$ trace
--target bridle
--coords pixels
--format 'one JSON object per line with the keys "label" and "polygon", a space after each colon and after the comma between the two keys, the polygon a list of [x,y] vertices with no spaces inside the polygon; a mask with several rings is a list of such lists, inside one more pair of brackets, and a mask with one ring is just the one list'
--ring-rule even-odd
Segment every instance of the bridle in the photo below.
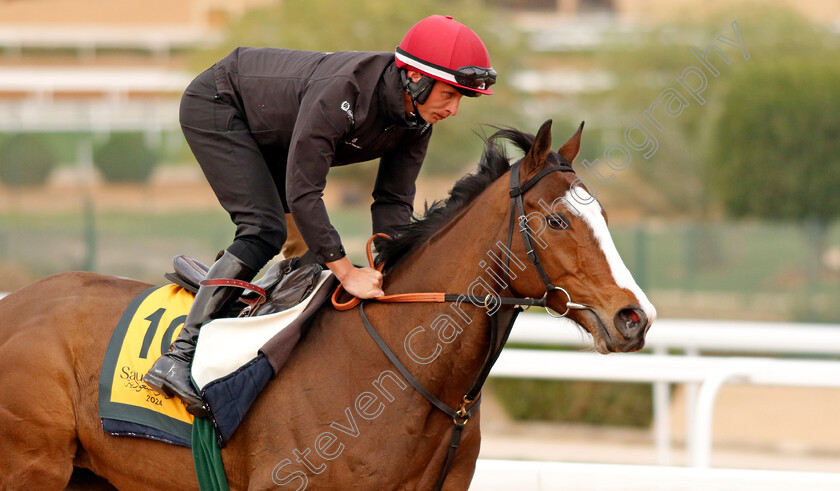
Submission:
{"label": "bridle", "polygon": [[[555,161],[521,184],[519,170],[521,159],[510,167],[510,188],[511,206],[509,227],[506,247],[511,252],[515,226],[517,222],[529,260],[535,267],[546,288],[543,298],[537,299],[522,297],[497,297],[498,305],[515,306],[509,310],[496,309],[491,315],[488,303],[489,299],[466,294],[430,293],[408,293],[382,296],[372,300],[388,303],[417,302],[460,302],[468,300],[475,305],[484,305],[490,318],[490,346],[481,369],[457,409],[446,404],[428,390],[413,376],[381,337],[370,322],[364,310],[365,301],[355,298],[345,303],[338,302],[341,286],[337,287],[332,298],[333,305],[340,310],[350,310],[358,304],[362,321],[367,331],[381,350],[411,386],[433,405],[452,419],[453,425],[447,456],[442,470],[434,489],[438,490],[442,488],[455,457],[464,428],[480,403],[480,392],[492,368],[506,343],[515,320],[519,313],[531,306],[543,306],[553,317],[564,317],[572,310],[592,308],[573,301],[567,290],[553,284],[540,261],[532,239],[534,233],[529,224],[524,208],[523,195],[546,175],[555,172],[574,172],[569,162],[557,153],[551,152],[547,159]],[[560,315],[547,308],[547,297],[553,291],[561,291],[567,296],[566,311]],[[510,270],[510,255],[506,259],[506,273],[510,284],[509,288],[514,295]],[[368,243],[368,260],[373,268],[373,259],[370,250],[371,239]],[[376,268],[381,270],[384,265],[380,263]]]}
{"label": "bridle", "polygon": [[[574,172],[570,162],[558,154],[550,152],[546,159],[558,160],[555,164],[544,168],[525,182],[520,184],[519,168],[521,160],[511,165],[510,178],[510,192],[511,202],[510,219],[506,249],[511,250],[515,220],[518,221],[520,233],[529,259],[536,269],[546,288],[546,292],[540,300],[540,306],[544,307],[549,314],[556,318],[564,317],[572,310],[592,309],[589,306],[572,301],[571,297],[567,290],[552,283],[550,278],[544,269],[534,246],[532,238],[534,234],[528,222],[524,207],[523,196],[525,192],[547,175],[554,172]],[[547,300],[548,294],[553,291],[561,291],[567,296],[566,311],[559,315],[547,306]],[[510,281],[510,258],[507,257],[505,271]],[[512,280],[510,288],[513,294]],[[569,226],[564,222],[564,228]]]}

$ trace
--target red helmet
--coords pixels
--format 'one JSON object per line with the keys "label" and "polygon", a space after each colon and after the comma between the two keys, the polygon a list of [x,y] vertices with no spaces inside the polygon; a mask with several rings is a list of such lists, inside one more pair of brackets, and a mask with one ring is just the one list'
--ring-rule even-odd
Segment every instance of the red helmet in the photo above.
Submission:
{"label": "red helmet", "polygon": [[489,54],[484,44],[475,32],[468,27],[456,21],[450,16],[433,15],[420,21],[410,28],[396,49],[395,57],[397,66],[401,68],[407,67],[435,79],[476,94],[494,94],[488,87],[496,81],[496,72],[490,66]]}

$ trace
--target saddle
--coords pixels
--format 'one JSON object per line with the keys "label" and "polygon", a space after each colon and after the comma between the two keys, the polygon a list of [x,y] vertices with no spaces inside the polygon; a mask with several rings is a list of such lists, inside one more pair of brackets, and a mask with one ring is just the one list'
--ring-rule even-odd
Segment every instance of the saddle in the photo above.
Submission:
{"label": "saddle", "polygon": [[[252,283],[266,292],[266,301],[257,305],[254,301],[258,295],[251,291],[245,292],[223,317],[244,317],[266,315],[287,310],[302,302],[312,291],[318,282],[323,269],[320,264],[306,264],[297,257],[292,257],[272,265],[262,277]],[[166,279],[194,293],[197,292],[201,281],[205,279],[209,267],[198,260],[185,255],[178,255],[173,258],[174,272],[164,273]]]}

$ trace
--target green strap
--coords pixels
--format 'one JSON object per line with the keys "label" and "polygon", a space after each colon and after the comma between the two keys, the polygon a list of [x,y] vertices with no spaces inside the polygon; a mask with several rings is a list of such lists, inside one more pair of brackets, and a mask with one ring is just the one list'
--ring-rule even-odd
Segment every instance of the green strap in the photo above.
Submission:
{"label": "green strap", "polygon": [[222,462],[220,450],[216,443],[216,433],[215,428],[209,419],[196,417],[193,423],[191,438],[192,442],[192,450],[198,484],[201,491],[229,491],[229,487]]}

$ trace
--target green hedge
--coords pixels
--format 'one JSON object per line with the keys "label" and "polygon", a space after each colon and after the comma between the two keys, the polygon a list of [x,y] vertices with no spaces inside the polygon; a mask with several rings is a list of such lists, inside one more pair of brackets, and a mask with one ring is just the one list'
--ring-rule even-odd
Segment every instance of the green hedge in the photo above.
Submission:
{"label": "green hedge", "polygon": [[159,153],[146,144],[142,133],[113,133],[108,141],[95,147],[93,158],[95,167],[99,170],[105,180],[109,182],[144,182],[148,180],[159,160]]}
{"label": "green hedge", "polygon": [[652,389],[650,384],[640,384],[574,381],[552,381],[525,379],[490,379],[487,387],[497,395],[508,414],[516,420],[529,421],[544,421],[567,422],[617,426],[648,427],[652,421]]}
{"label": "green hedge", "polygon": [[0,145],[0,181],[7,185],[15,187],[40,185],[44,183],[57,163],[57,159],[52,147],[47,139],[41,136],[32,134],[20,134],[5,138]]}

